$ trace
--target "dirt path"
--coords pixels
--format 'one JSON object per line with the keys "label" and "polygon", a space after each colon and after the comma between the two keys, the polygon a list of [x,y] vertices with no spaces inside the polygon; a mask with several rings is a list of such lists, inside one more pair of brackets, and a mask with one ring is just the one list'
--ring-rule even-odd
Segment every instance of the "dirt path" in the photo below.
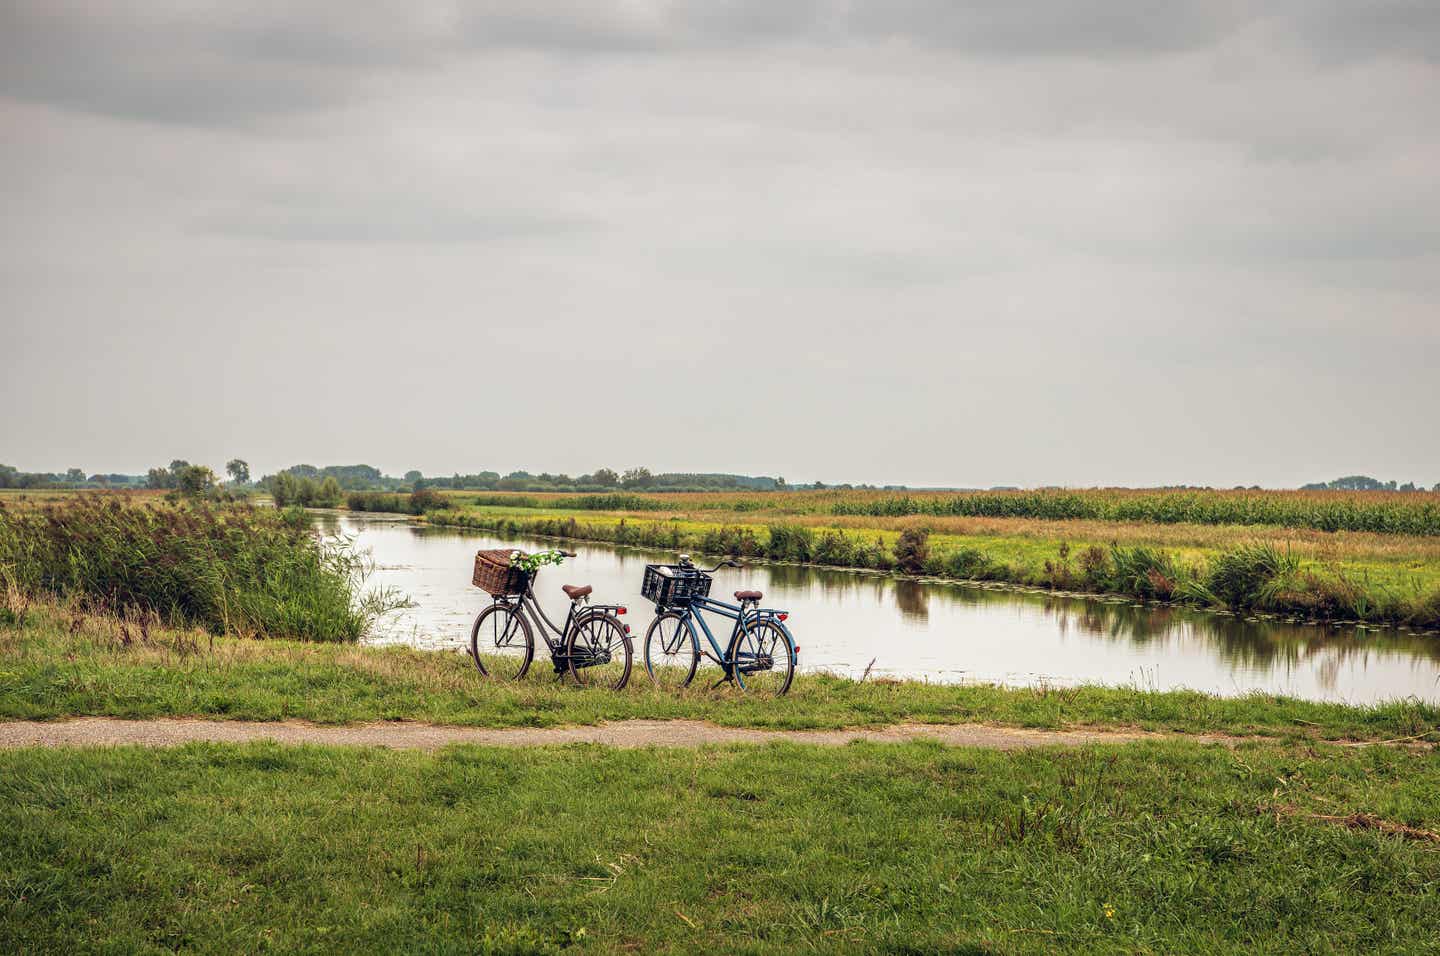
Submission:
{"label": "dirt path", "polygon": [[[237,742],[265,740],[288,744],[312,744],[429,750],[460,743],[523,747],[588,743],[624,748],[653,746],[680,747],[737,743],[762,743],[776,740],[835,746],[858,740],[878,742],[933,740],[949,745],[1004,750],[1044,746],[1074,746],[1153,739],[1165,736],[1140,732],[1096,731],[1050,731],[977,725],[932,725],[906,724],[877,729],[825,730],[762,730],[724,727],[700,721],[629,720],[593,726],[538,728],[483,729],[400,722],[337,727],[297,722],[254,722],[193,719],[126,720],[107,718],[84,718],[60,722],[0,722],[0,748],[39,746],[109,746],[114,745],[175,746],[194,741]],[[1227,738],[1186,738],[1223,742]]]}

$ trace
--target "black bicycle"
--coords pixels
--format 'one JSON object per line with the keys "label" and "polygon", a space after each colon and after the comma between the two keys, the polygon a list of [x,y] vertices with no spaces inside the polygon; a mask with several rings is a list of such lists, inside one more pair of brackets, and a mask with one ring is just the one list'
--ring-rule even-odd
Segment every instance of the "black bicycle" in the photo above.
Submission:
{"label": "black bicycle", "polygon": [[[477,553],[474,583],[492,593],[493,603],[477,616],[471,630],[470,653],[481,674],[509,680],[520,680],[527,674],[535,654],[534,631],[538,630],[549,650],[557,678],[569,673],[579,686],[606,686],[616,691],[624,688],[630,678],[633,652],[629,628],[618,619],[628,611],[623,605],[590,604],[591,586],[565,585],[561,588],[571,601],[564,625],[558,627],[547,616],[533,593],[534,572],[513,566],[517,556],[527,558],[521,552],[502,550]],[[558,557],[575,557],[575,553],[560,551]]]}

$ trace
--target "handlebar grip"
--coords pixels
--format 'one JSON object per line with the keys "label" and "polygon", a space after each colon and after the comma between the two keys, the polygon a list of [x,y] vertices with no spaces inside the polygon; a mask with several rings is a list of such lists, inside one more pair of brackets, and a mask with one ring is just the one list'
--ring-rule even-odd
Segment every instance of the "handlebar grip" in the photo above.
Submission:
{"label": "handlebar grip", "polygon": [[569,551],[561,550],[560,553],[562,556],[571,558],[578,557],[577,553]]}

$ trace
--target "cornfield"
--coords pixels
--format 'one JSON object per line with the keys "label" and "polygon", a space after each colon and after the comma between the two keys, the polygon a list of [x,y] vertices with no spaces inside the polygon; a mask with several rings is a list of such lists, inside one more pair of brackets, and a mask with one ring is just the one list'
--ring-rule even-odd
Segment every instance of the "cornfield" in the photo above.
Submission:
{"label": "cornfield", "polygon": [[[1440,493],[1403,492],[1149,489],[1056,489],[1035,491],[905,492],[836,490],[777,493],[727,492],[575,496],[538,494],[516,495],[494,494],[472,499],[475,505],[541,509],[644,511],[717,511],[779,515],[818,515],[883,517],[940,516],[1108,521],[1165,524],[1233,525],[1434,536],[1440,534]],[[470,503],[465,495],[446,496],[457,503]]]}

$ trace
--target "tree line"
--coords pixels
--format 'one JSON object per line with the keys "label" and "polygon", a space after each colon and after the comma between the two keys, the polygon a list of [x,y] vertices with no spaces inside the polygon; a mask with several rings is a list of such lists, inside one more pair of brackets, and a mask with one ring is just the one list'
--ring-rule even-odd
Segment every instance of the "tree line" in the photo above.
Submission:
{"label": "tree line", "polygon": [[[1416,492],[1425,490],[1423,486],[1412,482],[1397,484],[1396,480],[1384,481],[1365,475],[1354,475],[1338,478],[1332,481],[1307,484],[1302,486],[1302,490],[1350,490]],[[1440,492],[1440,482],[1437,482],[1431,490]]]}

